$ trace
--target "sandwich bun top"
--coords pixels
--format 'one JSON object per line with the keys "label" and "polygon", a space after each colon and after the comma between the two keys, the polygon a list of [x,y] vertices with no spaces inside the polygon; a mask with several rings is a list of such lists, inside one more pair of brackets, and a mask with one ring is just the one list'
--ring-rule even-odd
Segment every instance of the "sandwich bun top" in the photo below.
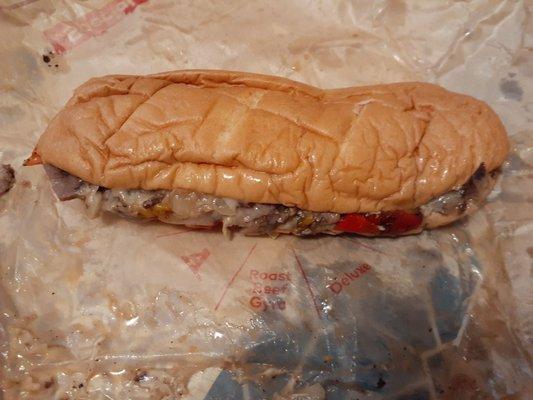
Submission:
{"label": "sandwich bun top", "polygon": [[489,172],[503,164],[509,148],[505,128],[495,113],[484,102],[425,83],[403,83],[325,90],[277,77],[239,72],[199,70],[189,70],[142,76],[106,76],[92,79],[79,87],[63,109],[52,120],[37,144],[36,151],[44,163],[51,164],[87,181],[108,188],[187,189],[249,202],[283,204],[313,211],[347,212],[371,212],[415,208],[444,193],[463,185],[483,162]]}

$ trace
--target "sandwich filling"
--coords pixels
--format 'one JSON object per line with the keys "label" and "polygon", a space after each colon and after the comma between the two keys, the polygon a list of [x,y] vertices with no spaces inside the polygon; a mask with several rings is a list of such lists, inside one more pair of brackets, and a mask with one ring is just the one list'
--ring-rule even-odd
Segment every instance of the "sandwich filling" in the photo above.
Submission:
{"label": "sandwich filling", "polygon": [[192,191],[180,190],[171,190],[111,189],[91,184],[50,165],[44,165],[53,189],[61,201],[76,198],[83,199],[91,215],[95,215],[102,211],[112,212],[123,216],[148,220],[159,220],[163,222],[191,227],[211,229],[221,227],[225,235],[234,230],[238,230],[247,235],[273,235],[288,233],[305,236],[321,233],[336,234],[347,232],[370,236],[395,236],[419,232],[425,227],[437,226],[447,221],[452,221],[475,210],[492,189],[496,176],[495,172],[488,173],[482,164],[465,184],[458,188],[436,198],[425,205],[413,210],[384,211],[373,213],[355,213],[343,214],[328,212],[315,212],[277,204],[249,203]]}

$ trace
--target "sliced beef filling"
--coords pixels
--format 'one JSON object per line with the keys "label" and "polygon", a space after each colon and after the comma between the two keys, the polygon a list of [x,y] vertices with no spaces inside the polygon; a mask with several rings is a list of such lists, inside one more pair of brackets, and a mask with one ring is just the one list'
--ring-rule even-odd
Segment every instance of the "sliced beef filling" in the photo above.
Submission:
{"label": "sliced beef filling", "polygon": [[44,167],[50,181],[52,188],[60,200],[67,200],[80,197],[80,190],[82,186],[87,185],[84,181],[68,173],[49,164],[45,164]]}
{"label": "sliced beef filling", "polygon": [[488,172],[482,163],[468,181],[457,190],[450,191],[429,202],[429,203],[419,208],[424,216],[424,222],[426,227],[431,228],[449,223],[465,215],[469,215],[480,207],[493,188],[499,171],[494,171]]}
{"label": "sliced beef filling", "polygon": [[240,202],[232,199],[219,197],[193,191],[177,190],[149,190],[131,189],[127,190],[109,189],[90,184],[50,165],[45,165],[46,170],[51,180],[53,189],[61,200],[76,198],[84,199],[90,213],[94,215],[101,210],[120,214],[127,217],[159,220],[168,223],[196,227],[212,228],[222,226],[224,233],[234,230],[239,230],[247,235],[275,235],[281,233],[290,233],[298,235],[310,235],[320,233],[337,234],[343,232],[349,232],[372,236],[394,236],[417,232],[426,227],[439,226],[441,222],[454,220],[476,208],[491,190],[494,183],[494,174],[488,174],[482,164],[467,183],[457,190],[448,192],[416,210],[406,211],[387,211],[376,213],[358,213],[344,214],[324,212],[315,212],[279,205]]}

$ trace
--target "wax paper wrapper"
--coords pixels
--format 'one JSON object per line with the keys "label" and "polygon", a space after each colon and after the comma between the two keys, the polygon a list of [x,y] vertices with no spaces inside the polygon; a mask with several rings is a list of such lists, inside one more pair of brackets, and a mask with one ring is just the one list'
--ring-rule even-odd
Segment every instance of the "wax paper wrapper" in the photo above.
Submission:
{"label": "wax paper wrapper", "polygon": [[[532,166],[533,162],[533,24],[525,1],[354,1],[350,2],[252,1],[88,0],[84,1],[2,0],[0,8],[0,161],[15,167],[17,182],[11,191],[0,198],[0,306],[1,386],[4,399],[443,399],[531,398],[531,364],[533,331],[531,277],[533,214]],[[94,76],[112,73],[139,74],[190,68],[232,69],[279,75],[325,88],[398,81],[426,80],[486,100],[501,116],[511,136],[513,149],[503,169],[503,177],[485,207],[472,217],[450,227],[399,239],[368,239],[352,236],[309,238],[252,238],[236,235],[231,241],[216,233],[197,232],[161,224],[136,222],[108,216],[90,219],[80,201],[57,202],[41,167],[21,167],[43,129],[79,84]]]}

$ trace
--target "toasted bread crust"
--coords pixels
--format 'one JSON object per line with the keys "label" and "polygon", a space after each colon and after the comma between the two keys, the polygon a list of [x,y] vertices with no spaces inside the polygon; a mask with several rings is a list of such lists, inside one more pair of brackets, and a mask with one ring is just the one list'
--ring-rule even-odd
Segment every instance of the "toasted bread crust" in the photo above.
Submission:
{"label": "toasted bread crust", "polygon": [[78,88],[67,104],[51,122],[39,141],[36,150],[44,163],[49,163],[91,183],[111,188],[140,188],[148,190],[181,188],[251,202],[283,204],[308,210],[344,213],[413,209],[440,195],[464,184],[482,163],[490,171],[502,165],[509,147],[505,130],[497,115],[484,103],[471,97],[450,92],[438,86],[425,83],[405,83],[325,90],[277,77],[238,72],[197,70],[171,72],[146,76],[107,76],[90,80]]}

